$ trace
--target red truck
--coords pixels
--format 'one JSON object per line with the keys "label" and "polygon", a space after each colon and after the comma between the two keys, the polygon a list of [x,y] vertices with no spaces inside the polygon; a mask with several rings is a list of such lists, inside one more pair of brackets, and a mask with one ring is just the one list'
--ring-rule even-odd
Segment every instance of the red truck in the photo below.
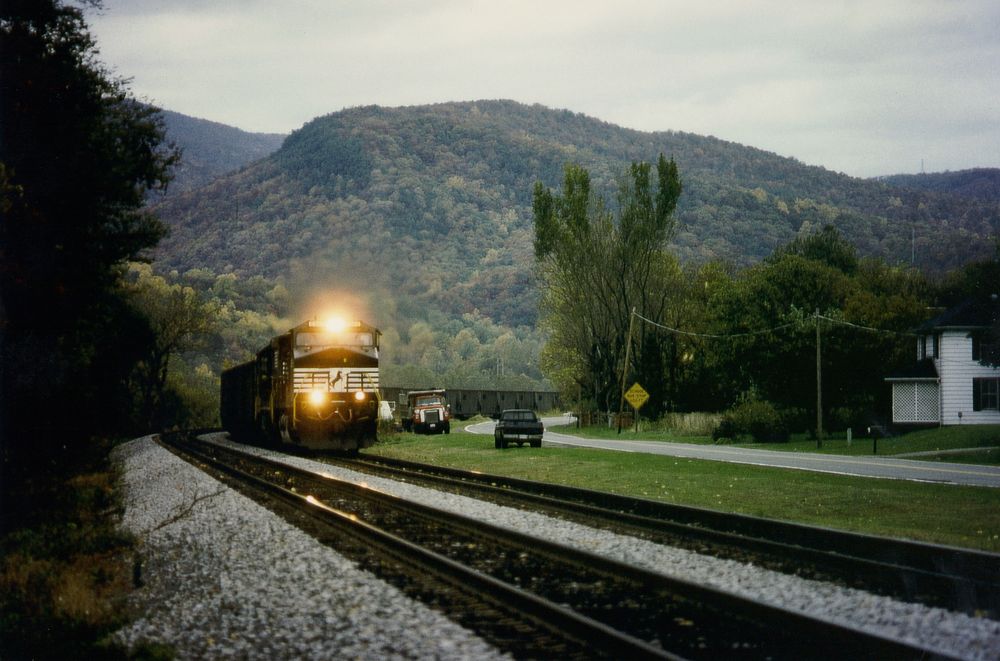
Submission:
{"label": "red truck", "polygon": [[450,424],[451,414],[450,407],[447,402],[446,391],[442,389],[411,391],[407,393],[407,400],[405,410],[401,411],[400,419],[404,430],[427,434],[436,433],[450,433]]}

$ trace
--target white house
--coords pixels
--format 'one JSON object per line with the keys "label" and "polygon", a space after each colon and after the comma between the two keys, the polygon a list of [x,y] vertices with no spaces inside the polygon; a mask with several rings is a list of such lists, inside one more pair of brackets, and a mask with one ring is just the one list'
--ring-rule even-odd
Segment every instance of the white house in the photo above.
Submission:
{"label": "white house", "polygon": [[1000,303],[995,296],[985,301],[966,301],[922,325],[917,331],[917,362],[914,366],[885,378],[892,386],[892,422],[898,425],[1000,424],[1000,369],[979,363],[982,343],[988,328],[996,320]]}

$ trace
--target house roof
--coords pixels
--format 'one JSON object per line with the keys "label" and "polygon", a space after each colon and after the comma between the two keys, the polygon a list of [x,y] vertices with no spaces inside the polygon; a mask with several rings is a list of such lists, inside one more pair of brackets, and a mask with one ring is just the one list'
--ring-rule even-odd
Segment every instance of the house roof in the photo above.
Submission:
{"label": "house roof", "polygon": [[898,370],[885,377],[885,380],[923,380],[938,379],[939,375],[932,359],[926,358],[906,367]]}
{"label": "house roof", "polygon": [[990,297],[972,299],[968,299],[949,309],[918,327],[917,332],[929,332],[937,329],[948,328],[970,329],[985,328],[995,323],[1000,313],[1000,298],[995,294]]}

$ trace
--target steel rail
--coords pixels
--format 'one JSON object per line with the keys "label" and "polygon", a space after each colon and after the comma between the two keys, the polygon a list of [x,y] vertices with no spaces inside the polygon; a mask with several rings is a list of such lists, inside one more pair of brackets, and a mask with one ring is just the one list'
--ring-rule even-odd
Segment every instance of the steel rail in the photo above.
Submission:
{"label": "steel rail", "polygon": [[[279,499],[323,524],[356,538],[405,565],[415,565],[432,574],[455,589],[466,593],[475,592],[476,599],[484,599],[519,617],[526,617],[552,634],[582,644],[611,658],[650,659],[683,659],[593,619],[490,576],[372,525],[351,514],[237,468],[208,454],[200,449],[175,438],[165,439],[161,440],[245,485]],[[284,471],[299,470],[280,463],[268,462]],[[262,462],[269,460],[254,458]]]}
{"label": "steel rail", "polygon": [[[572,574],[575,566],[613,581],[626,581],[632,593],[628,599],[655,600],[658,608],[685,608],[683,617],[642,614],[657,621],[657,626],[666,626],[657,618],[670,617],[684,625],[696,620],[710,632],[727,630],[734,641],[746,641],[752,635],[756,653],[799,658],[820,649],[832,649],[861,658],[924,658],[941,653],[916,647],[907,642],[876,634],[843,624],[826,621],[794,611],[642,569],[611,559],[550,542],[406,500],[368,488],[260,457],[246,457],[268,467],[268,471],[284,473],[283,480],[294,474],[297,479],[319,480],[389,507],[406,511],[407,517],[418,518],[449,527],[475,531],[475,535],[500,542],[555,563],[546,572]],[[243,454],[233,449],[214,446],[215,450]],[[675,634],[664,630],[664,636],[669,639]]]}
{"label": "steel rail", "polygon": [[345,461],[332,460],[357,470],[370,470],[387,476],[444,485],[458,493],[477,492],[502,502],[522,502],[551,511],[580,515],[603,522],[611,528],[644,535],[648,533],[685,538],[790,561],[796,570],[807,564],[818,573],[838,578],[849,584],[902,598],[996,619],[1000,613],[1000,554],[884,537],[673,504],[574,487],[532,481],[369,455]]}

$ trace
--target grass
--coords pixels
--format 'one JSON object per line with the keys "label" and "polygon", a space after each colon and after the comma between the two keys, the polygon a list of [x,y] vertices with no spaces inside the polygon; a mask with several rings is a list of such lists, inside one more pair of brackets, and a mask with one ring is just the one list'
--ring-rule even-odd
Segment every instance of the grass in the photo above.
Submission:
{"label": "grass", "polygon": [[[849,445],[844,431],[836,432],[824,438],[821,448],[817,448],[816,440],[804,434],[794,435],[788,443],[765,443],[743,442],[734,445],[747,448],[794,452],[813,452],[827,454],[856,456],[877,454],[887,456],[915,453],[935,453],[911,458],[923,460],[1000,465],[1000,452],[980,451],[953,455],[948,451],[1000,447],[1000,425],[967,425],[934,428],[878,439],[854,437]],[[601,439],[642,440],[704,444],[714,444],[710,435],[687,435],[673,430],[647,429],[640,424],[639,433],[632,428],[623,429],[620,435],[616,429],[605,426],[594,426],[578,429],[572,425],[549,427],[552,431]]]}
{"label": "grass", "polygon": [[548,482],[559,483],[701,507],[895,537],[1000,552],[1000,490],[994,489],[854,477],[643,454],[560,447],[494,449],[492,436],[455,432],[449,435],[421,436],[410,434],[389,435],[367,453]]}

